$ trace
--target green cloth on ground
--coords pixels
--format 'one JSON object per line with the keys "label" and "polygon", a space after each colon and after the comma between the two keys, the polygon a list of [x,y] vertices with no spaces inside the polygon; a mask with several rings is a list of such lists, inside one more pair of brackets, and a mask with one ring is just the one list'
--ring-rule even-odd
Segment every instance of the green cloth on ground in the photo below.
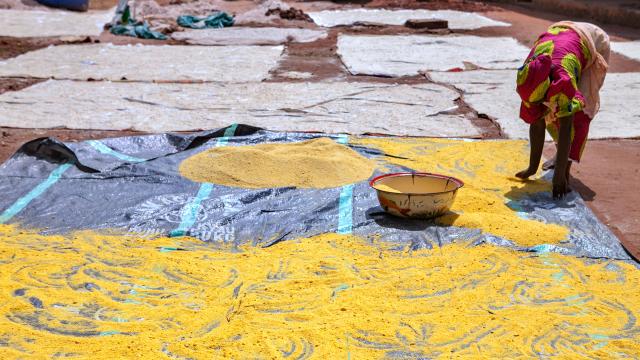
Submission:
{"label": "green cloth on ground", "polygon": [[166,40],[167,36],[159,32],[151,30],[148,23],[145,21],[143,22],[137,21],[131,17],[129,6],[127,5],[120,19],[117,24],[111,26],[110,32],[115,35],[120,35],[148,39]]}
{"label": "green cloth on ground", "polygon": [[177,24],[183,27],[195,29],[216,28],[231,27],[234,23],[234,18],[225,12],[218,12],[206,17],[199,17],[191,15],[182,15],[177,18]]}
{"label": "green cloth on ground", "polygon": [[121,24],[117,25],[111,27],[110,31],[112,34],[119,35],[129,36],[146,39],[166,40],[167,36],[159,32],[151,30],[147,22],[138,23],[132,22],[125,25]]}

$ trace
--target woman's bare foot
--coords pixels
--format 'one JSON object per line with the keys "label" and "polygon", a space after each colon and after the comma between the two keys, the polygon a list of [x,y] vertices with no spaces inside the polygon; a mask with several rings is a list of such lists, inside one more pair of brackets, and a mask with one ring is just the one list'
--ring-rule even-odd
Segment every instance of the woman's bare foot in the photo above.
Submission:
{"label": "woman's bare foot", "polygon": [[521,179],[527,179],[532,176],[535,175],[537,171],[535,170],[527,169],[517,173],[515,176]]}

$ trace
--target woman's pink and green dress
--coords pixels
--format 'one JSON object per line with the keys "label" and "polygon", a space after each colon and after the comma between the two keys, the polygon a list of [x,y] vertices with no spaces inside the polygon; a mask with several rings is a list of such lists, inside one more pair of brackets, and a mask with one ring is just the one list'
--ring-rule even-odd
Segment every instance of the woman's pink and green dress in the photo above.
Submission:
{"label": "woman's pink and green dress", "polygon": [[579,161],[588,137],[589,126],[591,119],[583,111],[585,104],[585,98],[578,88],[582,70],[589,62],[591,55],[587,46],[576,32],[568,27],[560,26],[552,26],[543,34],[539,37],[524,64],[518,71],[517,78],[517,91],[522,100],[520,116],[524,121],[530,124],[540,119],[545,118],[547,130],[555,141],[558,142],[559,118],[568,117],[573,117],[573,124],[571,132],[571,145],[569,159]]}

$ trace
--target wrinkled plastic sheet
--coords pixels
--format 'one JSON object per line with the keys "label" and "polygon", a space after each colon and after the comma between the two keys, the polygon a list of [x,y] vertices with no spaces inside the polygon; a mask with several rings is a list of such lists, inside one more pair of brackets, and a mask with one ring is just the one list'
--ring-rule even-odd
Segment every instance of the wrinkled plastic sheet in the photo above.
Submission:
{"label": "wrinkled plastic sheet", "polygon": [[447,71],[458,68],[464,69],[469,66],[487,69],[517,69],[529,53],[529,49],[519,43],[516,39],[508,37],[483,37],[466,35],[340,35],[337,42],[338,54],[350,73],[354,75],[362,74],[394,77],[407,76],[413,76],[425,71]]}
{"label": "wrinkled plastic sheet", "polygon": [[21,38],[26,37],[80,36],[97,36],[102,33],[104,24],[110,21],[113,15],[113,10],[105,11],[92,11],[84,13],[80,13],[71,11],[50,11],[28,10],[16,10],[2,9],[0,12],[0,36],[17,37]]}
{"label": "wrinkled plastic sheet", "polygon": [[290,28],[263,27],[259,28],[245,27],[230,27],[232,28],[192,30],[187,30],[172,33],[171,37],[176,40],[185,41],[190,44],[201,45],[278,45],[290,42],[296,42],[301,43],[312,42],[326,37],[328,32],[321,30]]}
{"label": "wrinkled plastic sheet", "polygon": [[84,44],[53,46],[29,52],[0,62],[0,76],[48,78],[82,80],[141,81],[193,81],[244,82],[261,81],[267,78],[270,71],[276,67],[284,48],[280,46],[221,46],[214,49],[206,46],[160,45],[139,45]]}
{"label": "wrinkled plastic sheet", "polygon": [[[358,134],[367,133],[441,137],[481,137],[481,132],[464,115],[456,114],[458,93],[441,85],[433,84],[405,85],[350,82],[276,83],[271,82],[232,84],[211,83],[203,84],[160,84],[125,82],[87,82],[50,80],[19,91],[0,94],[0,126],[51,128],[56,127],[115,130],[133,129],[147,132],[194,131],[225,126],[229,120],[258,127],[281,131],[311,131]],[[51,94],[58,94],[53,102]]]}
{"label": "wrinkled plastic sheet", "polygon": [[[348,145],[348,136],[304,133],[271,132],[243,125],[227,128],[193,134],[165,134],[127,137],[71,143],[63,143],[51,138],[37,139],[26,144],[0,168],[0,192],[4,194],[0,201],[0,222],[20,224],[25,227],[40,229],[45,233],[62,233],[85,229],[113,229],[153,236],[168,235],[176,236],[189,235],[205,241],[250,244],[267,247],[283,241],[330,232],[351,233],[365,238],[371,236],[414,249],[436,247],[453,242],[468,242],[471,246],[483,243],[489,243],[525,251],[554,252],[593,258],[630,259],[616,237],[599,221],[575,192],[561,203],[554,202],[548,193],[541,193],[507,204],[526,217],[549,223],[558,223],[571,229],[567,242],[557,245],[540,245],[530,248],[520,247],[508,240],[475,230],[455,227],[439,226],[430,221],[395,218],[387,214],[379,207],[376,195],[366,181],[341,187],[324,189],[300,189],[292,187],[265,189],[244,189],[212,184],[196,183],[182,177],[177,170],[181,161],[197,153],[216,146],[239,146],[266,143],[289,143],[325,136]],[[369,158],[384,156],[379,150],[351,144],[352,149]],[[407,169],[390,166],[390,171]]]}
{"label": "wrinkled plastic sheet", "polygon": [[318,26],[331,27],[345,25],[352,25],[359,22],[366,22],[390,25],[404,25],[407,20],[412,19],[439,19],[448,21],[449,29],[459,29],[470,30],[484,27],[497,26],[502,27],[511,26],[508,23],[497,21],[476,13],[458,11],[454,10],[414,10],[404,9],[400,10],[378,9],[345,9],[343,10],[326,10],[318,12],[310,12],[309,15]]}
{"label": "wrinkled plastic sheet", "polygon": [[611,42],[611,50],[615,52],[623,55],[629,58],[640,61],[640,41],[630,41],[626,42]]}

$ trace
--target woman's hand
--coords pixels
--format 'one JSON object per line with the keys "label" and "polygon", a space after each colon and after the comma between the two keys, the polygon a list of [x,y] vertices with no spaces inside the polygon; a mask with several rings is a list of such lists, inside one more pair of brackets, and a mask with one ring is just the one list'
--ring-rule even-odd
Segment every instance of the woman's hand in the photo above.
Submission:
{"label": "woman's hand", "polygon": [[568,179],[564,173],[558,173],[560,172],[554,174],[552,183],[553,187],[553,199],[563,199],[570,191],[568,183]]}

